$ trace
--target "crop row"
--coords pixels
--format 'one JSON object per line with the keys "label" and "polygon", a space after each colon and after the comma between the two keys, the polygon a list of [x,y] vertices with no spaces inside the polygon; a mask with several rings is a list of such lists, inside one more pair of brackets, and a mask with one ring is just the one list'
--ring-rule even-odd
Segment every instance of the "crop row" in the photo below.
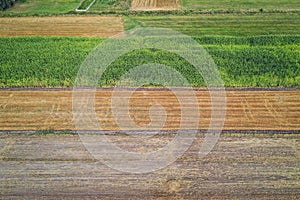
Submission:
{"label": "crop row", "polygon": [[[224,82],[226,87],[287,87],[300,86],[300,47],[299,36],[264,36],[258,37],[254,41],[254,37],[243,38],[233,37],[223,37],[224,43],[222,44],[222,37],[206,37],[194,38],[200,42],[213,58]],[[0,52],[1,56],[0,65],[0,87],[70,87],[74,85],[74,82],[81,64],[92,49],[101,43],[103,39],[96,38],[62,37],[2,37],[0,40]],[[177,55],[172,53],[154,49],[144,49],[133,51],[115,60],[105,72],[99,82],[99,86],[112,86],[127,72],[134,67],[149,63],[154,63],[161,64],[172,67],[189,81],[190,85],[195,86],[205,86],[203,79],[193,66],[185,60]],[[153,80],[153,77],[148,77],[149,81]],[[172,81],[172,76],[168,78]]]}
{"label": "crop row", "polygon": [[151,16],[147,15],[143,16],[130,16],[124,17],[125,27],[127,30],[137,26],[148,27],[154,27],[167,28],[178,31],[182,33],[193,37],[210,35],[233,36],[244,36],[267,35],[291,34],[292,35],[299,34],[300,30],[299,21],[300,19],[300,15],[296,13],[261,13],[257,14],[221,14],[207,15],[203,14],[199,15],[163,15]]}

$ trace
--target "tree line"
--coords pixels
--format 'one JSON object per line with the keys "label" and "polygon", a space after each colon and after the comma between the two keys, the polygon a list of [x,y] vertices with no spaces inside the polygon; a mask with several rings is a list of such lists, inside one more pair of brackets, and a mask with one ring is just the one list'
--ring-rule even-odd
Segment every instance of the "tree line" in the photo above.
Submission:
{"label": "tree line", "polygon": [[14,5],[14,3],[18,0],[0,0],[0,10],[2,10],[2,11]]}

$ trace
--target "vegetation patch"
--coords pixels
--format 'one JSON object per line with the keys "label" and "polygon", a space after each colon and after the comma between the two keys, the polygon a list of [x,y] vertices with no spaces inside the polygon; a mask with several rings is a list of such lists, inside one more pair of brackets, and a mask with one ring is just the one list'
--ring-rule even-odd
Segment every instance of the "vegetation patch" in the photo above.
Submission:
{"label": "vegetation patch", "polygon": [[106,13],[113,12],[121,12],[128,11],[130,8],[131,4],[131,0],[97,0],[93,5],[90,10],[92,12],[108,12]]}
{"label": "vegetation patch", "polygon": [[[211,55],[218,67],[226,87],[289,87],[300,86],[300,50],[299,35],[289,36],[267,36],[242,38],[238,37],[199,37],[195,38]],[[0,68],[0,87],[72,87],[78,72],[80,66],[90,51],[104,40],[99,38],[73,37],[2,37],[0,40],[1,53]],[[132,68],[144,64],[155,61],[158,63],[173,67],[188,79],[191,85],[196,86],[206,86],[201,76],[187,61],[175,54],[153,49],[143,49],[141,50],[133,51],[119,58],[109,66],[99,81],[99,86],[113,86],[122,75]]]}
{"label": "vegetation patch", "polygon": [[218,10],[218,9],[229,10],[241,10],[258,9],[256,10],[262,9],[262,11],[267,10],[278,10],[276,9],[283,10],[300,9],[300,5],[298,0],[282,0],[278,1],[270,0],[229,0],[231,1],[225,0],[216,0],[212,1],[202,0],[181,0],[184,9],[199,10],[209,10],[213,9]]}
{"label": "vegetation patch", "polygon": [[226,14],[211,14],[177,15],[152,15],[136,16],[132,15],[125,17],[125,28],[130,29],[137,26],[148,27],[159,27],[172,29],[191,36],[195,36],[195,37],[208,35],[245,36],[267,35],[290,34],[300,34],[300,28],[299,23],[300,19],[300,15],[296,13],[267,13],[259,14],[261,13],[247,14]]}
{"label": "vegetation patch", "polygon": [[96,0],[83,0],[77,8],[76,11],[88,11],[90,7],[94,4]]}
{"label": "vegetation patch", "polygon": [[4,37],[0,39],[1,54],[0,67],[0,83],[1,87],[68,87],[73,85],[74,79],[81,63],[91,50],[104,40],[100,38],[58,37]]}
{"label": "vegetation patch", "polygon": [[0,0],[0,10],[4,10],[9,8],[13,6],[15,4],[16,0]]}
{"label": "vegetation patch", "polygon": [[79,5],[80,1],[81,0],[29,0],[20,0],[22,1],[17,1],[15,5],[12,8],[8,9],[2,13],[0,14],[5,15],[24,15],[22,14],[31,15],[39,15],[44,14],[42,15],[49,14],[60,14],[69,12],[73,10]]}

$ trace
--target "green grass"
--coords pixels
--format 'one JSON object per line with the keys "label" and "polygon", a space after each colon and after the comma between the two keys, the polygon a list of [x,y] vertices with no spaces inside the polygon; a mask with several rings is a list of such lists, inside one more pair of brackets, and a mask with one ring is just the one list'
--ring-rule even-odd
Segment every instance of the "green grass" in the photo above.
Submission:
{"label": "green grass", "polygon": [[211,1],[205,0],[181,0],[183,8],[185,9],[200,10],[207,10],[211,9],[220,10],[242,10],[261,9],[261,8],[265,10],[289,10],[300,9],[300,5],[299,0],[245,0],[215,0]]}
{"label": "green grass", "polygon": [[83,0],[78,8],[79,9],[84,10],[88,8],[93,1],[94,0],[84,0],[84,2]]}
{"label": "green grass", "polygon": [[[300,86],[300,35],[292,36],[266,36],[244,37],[222,37],[212,36],[200,37],[194,38],[204,46],[213,58],[219,70],[226,87],[289,87]],[[104,40],[99,38],[71,37],[0,37],[0,51],[1,55],[0,66],[0,87],[69,87],[73,86],[77,73],[82,62],[91,50]],[[191,85],[196,86],[205,86],[203,79],[192,66],[183,59],[174,54],[157,50],[145,49],[146,50],[135,51],[117,59],[105,72],[101,80],[99,80],[99,86],[113,86],[119,78],[130,69],[135,66],[155,61],[158,63],[167,65],[173,67],[188,79]]]}
{"label": "green grass", "polygon": [[124,17],[125,27],[127,30],[137,26],[148,27],[147,26],[168,28],[176,30],[188,35],[193,36],[218,35],[235,36],[248,36],[263,35],[286,34],[300,34],[300,28],[299,24],[300,20],[300,14],[284,13],[266,13],[262,14],[258,13],[253,15],[245,14],[203,14],[183,16],[176,15],[136,16],[131,15],[131,16]]}
{"label": "green grass", "polygon": [[81,0],[22,0],[18,2],[13,7],[3,12],[2,14],[26,14],[30,15],[41,14],[52,14],[65,13],[73,10],[79,5],[80,1]]}
{"label": "green grass", "polygon": [[113,12],[124,11],[128,11],[130,8],[130,0],[97,0],[94,5],[90,8],[90,11],[95,12],[99,11],[106,12]]}
{"label": "green grass", "polygon": [[[3,12],[2,11],[2,15],[8,15],[6,14],[15,15],[20,15],[25,14],[29,15],[42,14],[62,14],[67,13],[74,10],[80,5],[79,9],[84,9],[89,6],[92,0],[87,0],[83,1],[81,5],[80,4],[81,0],[22,0],[18,2],[13,7]],[[130,6],[129,0],[97,0],[90,9],[89,11],[95,12],[99,11],[112,12],[110,11],[116,12],[129,10]]]}

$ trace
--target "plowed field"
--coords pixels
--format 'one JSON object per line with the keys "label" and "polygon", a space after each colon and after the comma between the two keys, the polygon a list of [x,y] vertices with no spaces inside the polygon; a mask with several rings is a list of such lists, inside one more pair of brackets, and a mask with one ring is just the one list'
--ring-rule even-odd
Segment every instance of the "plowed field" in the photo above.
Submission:
{"label": "plowed field", "polygon": [[121,17],[92,16],[71,16],[63,17],[57,16],[59,17],[27,17],[5,18],[0,18],[0,36],[92,36],[107,37],[115,35],[123,31],[123,25]]}
{"label": "plowed field", "polygon": [[[180,159],[163,169],[148,174],[137,174],[123,173],[113,169],[94,159],[84,147],[78,135],[54,135],[0,134],[0,193],[1,199],[139,199],[225,199],[300,199],[300,181],[299,162],[300,156],[299,137],[291,136],[282,136],[270,137],[270,135],[256,137],[250,136],[241,136],[235,137],[227,136],[221,137],[212,152],[205,158],[200,160],[197,156],[202,140],[198,138],[188,151]],[[128,151],[137,150],[127,142],[129,136],[112,136],[114,140],[122,141],[122,147],[127,146]],[[144,148],[152,148],[157,143],[150,143]],[[167,136],[159,139],[166,141],[174,138]]]}

